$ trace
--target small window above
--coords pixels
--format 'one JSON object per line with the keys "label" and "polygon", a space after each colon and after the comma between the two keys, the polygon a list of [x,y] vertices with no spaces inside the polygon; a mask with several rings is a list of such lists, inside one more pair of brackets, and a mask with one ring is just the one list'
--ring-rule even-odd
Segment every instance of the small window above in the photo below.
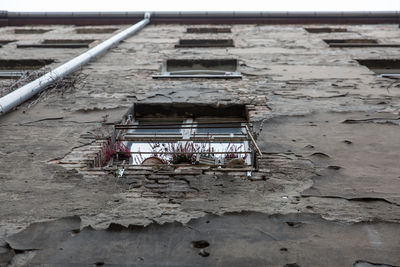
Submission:
{"label": "small window above", "polygon": [[242,78],[238,70],[238,65],[237,60],[233,59],[214,59],[210,60],[192,59],[169,59],[162,67],[162,72],[157,75],[153,75],[153,78],[223,78],[227,79],[234,78]]}
{"label": "small window above", "polygon": [[45,66],[54,62],[54,60],[43,59],[41,60],[30,59],[26,59],[24,60],[0,60],[0,78],[5,79],[19,78],[27,72],[39,69]]}
{"label": "small window above", "polygon": [[348,48],[355,47],[400,47],[400,44],[382,44],[378,43],[378,41],[374,39],[325,39],[324,42],[325,42],[331,47],[339,47],[337,48],[344,47]]}
{"label": "small window above", "polygon": [[56,39],[52,40],[45,40],[40,43],[36,44],[18,44],[17,47],[20,48],[88,48],[90,44],[91,43],[95,41],[96,40],[88,40],[76,39],[78,40],[70,39]]}
{"label": "small window above", "polygon": [[14,32],[16,34],[42,34],[51,31],[51,29],[34,28],[24,28],[20,29],[15,29]]}
{"label": "small window above", "polygon": [[179,44],[175,45],[176,48],[200,47],[234,47],[233,40],[231,39],[181,39],[180,41],[179,39]]}
{"label": "small window above", "polygon": [[205,33],[231,33],[231,28],[225,27],[224,28],[220,27],[192,27],[187,29],[186,33],[196,33],[200,34]]}
{"label": "small window above", "polygon": [[9,43],[15,42],[17,40],[0,40],[0,47],[1,47]]}
{"label": "small window above", "polygon": [[367,59],[363,60],[359,59],[358,63],[367,67],[372,71],[376,73],[379,77],[398,79],[400,78],[400,59]]}
{"label": "small window above", "polygon": [[349,31],[345,28],[339,28],[323,27],[319,27],[317,28],[304,28],[307,32],[312,33],[326,33],[341,32],[345,32]]}
{"label": "small window above", "polygon": [[112,33],[118,30],[120,28],[77,28],[75,29],[76,33],[81,34],[107,34]]}

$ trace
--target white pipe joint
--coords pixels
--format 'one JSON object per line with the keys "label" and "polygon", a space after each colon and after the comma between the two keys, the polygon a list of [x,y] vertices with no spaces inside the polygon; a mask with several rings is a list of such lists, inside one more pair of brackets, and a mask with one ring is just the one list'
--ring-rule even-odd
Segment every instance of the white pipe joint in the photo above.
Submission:
{"label": "white pipe joint", "polygon": [[38,94],[55,81],[63,78],[78,69],[97,56],[101,55],[109,49],[128,37],[139,31],[150,22],[151,13],[147,12],[144,16],[144,19],[121,32],[113,36],[105,41],[58,67],[35,80],[27,84],[0,98],[0,116],[3,115],[13,108],[21,104],[36,94]]}

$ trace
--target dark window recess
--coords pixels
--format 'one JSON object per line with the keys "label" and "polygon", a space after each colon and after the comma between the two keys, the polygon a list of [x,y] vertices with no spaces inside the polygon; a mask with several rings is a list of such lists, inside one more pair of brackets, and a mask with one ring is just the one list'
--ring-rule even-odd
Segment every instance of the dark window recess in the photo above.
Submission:
{"label": "dark window recess", "polygon": [[334,28],[326,27],[322,27],[320,28],[304,28],[307,32],[312,33],[324,33],[341,32],[347,32],[347,29],[345,28]]}
{"label": "dark window recess", "polygon": [[372,71],[376,73],[379,77],[394,78],[399,79],[400,77],[400,59],[369,59],[365,60],[357,60],[359,64],[363,65],[367,67]]}
{"label": "dark window recess", "polygon": [[213,27],[209,28],[203,27],[197,28],[199,27],[194,27],[192,28],[187,28],[187,33],[231,33],[231,28],[223,28]]}
{"label": "dark window recess", "polygon": [[12,42],[15,42],[17,40],[0,40],[0,47],[2,47],[2,46]]}
{"label": "dark window recess", "polygon": [[327,40],[323,40],[331,47],[359,47],[400,47],[400,44],[381,44],[376,41],[378,40],[372,39],[329,39]]}
{"label": "dark window recess", "polygon": [[174,46],[177,48],[194,47],[232,47],[234,46],[233,41],[232,39],[196,39],[198,40],[190,39],[182,39],[178,42],[180,43]]}
{"label": "dark window recess", "polygon": [[241,76],[237,69],[238,65],[237,60],[233,59],[217,59],[209,60],[181,59],[179,60],[171,59],[166,61],[162,68],[162,72],[157,75],[153,75],[153,78],[241,78]]}
{"label": "dark window recess", "polygon": [[15,29],[14,32],[16,34],[40,34],[45,33],[50,31],[52,29],[45,29],[35,28],[32,28],[28,29]]}
{"label": "dark window recess", "polygon": [[28,71],[35,70],[39,69],[45,66],[54,62],[54,60],[42,59],[43,60],[26,59],[24,60],[0,60],[0,78],[6,79],[13,78],[18,78]]}
{"label": "dark window recess", "polygon": [[75,29],[76,33],[81,34],[105,34],[112,33],[119,29],[120,28],[77,28]]}
{"label": "dark window recess", "polygon": [[96,40],[82,40],[64,39],[60,39],[58,40],[45,40],[42,42],[38,44],[18,44],[17,47],[20,48],[88,48],[90,44],[91,43]]}
{"label": "dark window recess", "polygon": [[246,109],[244,105],[237,104],[217,105],[206,104],[196,103],[181,103],[172,105],[168,103],[136,103],[132,112],[135,118],[163,118],[168,117],[183,118],[190,117],[196,119],[199,117],[229,117],[247,119],[247,114]]}

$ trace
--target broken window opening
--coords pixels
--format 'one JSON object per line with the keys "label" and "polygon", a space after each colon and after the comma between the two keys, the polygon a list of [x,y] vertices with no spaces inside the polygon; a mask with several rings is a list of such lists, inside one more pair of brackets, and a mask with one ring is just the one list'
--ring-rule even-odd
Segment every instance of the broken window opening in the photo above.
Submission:
{"label": "broken window opening", "polygon": [[337,48],[344,47],[348,48],[357,47],[400,47],[400,44],[384,44],[378,43],[378,41],[374,39],[327,39],[323,41],[328,44],[331,47],[339,47]]}
{"label": "broken window opening", "polygon": [[181,39],[178,44],[175,45],[175,48],[181,48],[200,47],[234,47],[233,40],[231,39]]}
{"label": "broken window opening", "polygon": [[223,78],[227,79],[232,78],[240,78],[242,77],[238,70],[238,64],[237,60],[233,59],[200,60],[188,59],[179,59],[181,60],[169,59],[162,67],[162,72],[159,74],[151,76],[154,78]]}
{"label": "broken window opening", "polygon": [[345,28],[338,28],[324,27],[320,27],[318,28],[304,28],[307,32],[312,33],[325,33],[342,32],[347,32],[349,31]]}
{"label": "broken window opening", "polygon": [[26,28],[22,29],[14,29],[14,33],[17,34],[42,34],[51,31],[51,29],[34,28]]}
{"label": "broken window opening", "polygon": [[226,27],[222,28],[218,27],[193,27],[191,28],[187,28],[186,33],[196,33],[200,34],[205,33],[231,33],[231,28]]}
{"label": "broken window opening", "polygon": [[70,39],[47,39],[38,44],[19,44],[18,43],[17,48],[88,48],[91,43],[96,41],[92,39],[88,40],[76,39],[78,40]]}
{"label": "broken window opening", "polygon": [[379,77],[387,78],[398,79],[400,78],[400,59],[369,59],[363,60],[359,59],[356,61],[360,64],[365,66],[375,73]]}
{"label": "broken window opening", "polygon": [[54,60],[46,59],[37,60],[33,59],[17,60],[13,60],[9,59],[11,60],[0,60],[0,78],[3,79],[14,79],[19,78],[25,74],[26,73],[33,70],[37,70],[45,66],[54,62]]}
{"label": "broken window opening", "polygon": [[[124,123],[116,125],[113,137],[115,143],[122,142],[124,149],[118,152],[118,162],[131,165],[155,165],[164,164],[168,165],[185,164],[192,166],[205,166],[242,168],[246,169],[251,168],[255,165],[254,139],[250,133],[251,125],[247,122],[245,109],[243,105],[231,105],[220,107],[198,104],[145,104],[137,103],[125,117]],[[209,108],[208,112],[202,113]]]}
{"label": "broken window opening", "polygon": [[75,31],[76,33],[81,34],[107,34],[112,33],[120,29],[118,28],[76,28]]}

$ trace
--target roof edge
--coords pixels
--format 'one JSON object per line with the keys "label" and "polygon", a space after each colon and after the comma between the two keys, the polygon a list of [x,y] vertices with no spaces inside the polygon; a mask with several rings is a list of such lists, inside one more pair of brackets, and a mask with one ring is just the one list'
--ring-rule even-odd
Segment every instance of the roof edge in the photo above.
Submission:
{"label": "roof edge", "polygon": [[[197,23],[218,24],[251,23],[274,24],[308,24],[310,23],[323,24],[395,24],[400,23],[400,11],[370,11],[348,12],[247,12],[237,12],[231,11],[217,12],[219,11],[209,12],[191,11],[185,12],[173,11],[169,12],[165,11],[159,12],[151,12],[152,23]],[[123,24],[127,24],[134,23],[142,19],[146,12],[22,12],[0,11],[0,26],[18,26],[40,24],[65,24],[88,25]]]}

